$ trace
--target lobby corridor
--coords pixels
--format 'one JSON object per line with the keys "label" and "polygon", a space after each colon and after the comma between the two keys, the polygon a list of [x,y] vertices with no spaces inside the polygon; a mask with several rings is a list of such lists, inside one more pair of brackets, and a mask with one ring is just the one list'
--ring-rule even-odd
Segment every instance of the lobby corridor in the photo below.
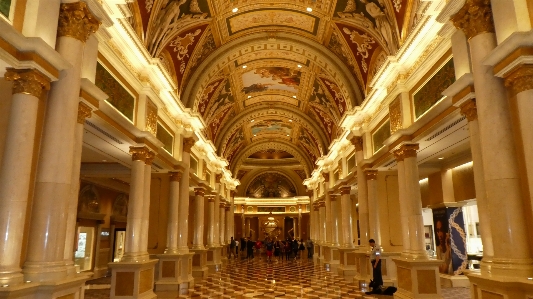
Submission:
{"label": "lobby corridor", "polygon": [[[307,260],[275,261],[271,263],[266,263],[263,255],[262,259],[246,260],[232,260],[218,273],[210,274],[208,278],[199,282],[185,293],[181,294],[174,292],[157,292],[158,298],[232,298],[236,299],[243,298],[364,298],[394,298],[390,296],[375,296],[365,295],[355,284],[346,282],[343,278]],[[443,289],[443,295],[445,299],[470,299],[468,289],[455,288],[457,289]],[[101,284],[99,289],[89,289],[85,291],[85,299],[96,299],[109,298],[109,289],[104,289]],[[105,283],[105,279],[98,279],[94,283]]]}

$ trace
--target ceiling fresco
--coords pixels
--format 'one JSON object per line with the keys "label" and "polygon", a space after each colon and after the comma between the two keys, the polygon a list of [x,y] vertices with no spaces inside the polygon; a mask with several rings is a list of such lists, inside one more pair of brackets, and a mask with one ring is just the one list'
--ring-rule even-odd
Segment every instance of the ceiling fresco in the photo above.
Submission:
{"label": "ceiling fresco", "polygon": [[317,159],[326,154],[330,143],[342,133],[339,124],[345,114],[361,104],[369,91],[372,80],[389,55],[395,54],[423,13],[425,5],[421,0],[308,0],[302,1],[280,0],[232,1],[210,0],[138,0],[128,3],[130,25],[150,54],[159,60],[176,86],[176,92],[184,106],[202,115],[206,126],[204,131],[217,148],[218,154],[227,159],[236,178],[246,176],[246,163],[251,159],[256,163],[290,157],[302,162],[300,167],[290,166],[302,179],[310,175]]}

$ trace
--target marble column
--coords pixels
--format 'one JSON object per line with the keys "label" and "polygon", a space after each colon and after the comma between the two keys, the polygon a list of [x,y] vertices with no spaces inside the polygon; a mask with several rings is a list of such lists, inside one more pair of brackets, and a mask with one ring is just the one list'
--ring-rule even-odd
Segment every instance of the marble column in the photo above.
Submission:
{"label": "marble column", "polygon": [[226,219],[226,209],[225,211],[226,203],[224,202],[220,202],[218,207],[219,211],[218,210],[220,222],[219,227],[220,227],[219,242],[222,245],[226,245],[226,228],[227,224]]}
{"label": "marble column", "polygon": [[424,228],[422,212],[422,206],[419,182],[419,175],[417,161],[417,151],[419,148],[419,144],[403,144],[397,153],[403,157],[405,186],[405,199],[407,203],[408,211],[408,218],[410,246],[410,253],[413,258],[424,259],[428,258],[425,248],[425,243]]}
{"label": "marble column", "polygon": [[340,212],[341,212],[338,208],[338,195],[336,194],[330,194],[329,196],[330,200],[331,212],[332,217],[331,224],[332,236],[331,241],[331,245],[335,247],[339,247],[340,246],[339,241],[340,220]]}
{"label": "marble column", "polygon": [[220,221],[220,214],[218,210],[220,205],[220,195],[222,187],[221,182],[220,183],[222,176],[221,174],[216,174],[215,177],[215,189],[216,195],[215,193],[214,212],[214,233],[213,238],[214,238],[213,242],[214,246],[219,246],[223,243],[220,242],[220,228],[221,230]]}
{"label": "marble column", "polygon": [[234,236],[234,232],[232,229],[232,221],[231,217],[233,217],[231,211],[231,205],[225,205],[224,209],[225,213],[226,221],[226,242],[229,243],[229,240],[227,240],[232,238],[230,237],[234,237],[234,239],[237,239],[237,236]]}
{"label": "marble column", "polygon": [[485,271],[490,271],[490,267],[494,254],[492,233],[491,230],[491,223],[490,208],[487,201],[486,194],[480,139],[479,134],[479,125],[477,119],[477,111],[475,99],[470,99],[461,105],[461,113],[467,117],[470,136],[470,145],[472,156],[476,197],[483,249],[483,258],[481,262],[481,269]]}
{"label": "marble column", "polygon": [[85,2],[61,3],[58,26],[58,37],[56,43],[56,49],[66,61],[70,63],[72,67],[61,72],[59,81],[52,83],[47,102],[40,150],[40,154],[35,183],[35,190],[31,218],[27,256],[24,268],[25,278],[32,281],[53,281],[63,279],[67,274],[64,258],[68,204],[71,192],[75,128],[77,118],[80,86],[80,78],[84,43],[88,37],[98,29],[100,23],[89,10]]}
{"label": "marble column", "polygon": [[324,201],[320,201],[318,205],[319,209],[319,236],[320,244],[322,245],[326,245],[326,214],[325,210],[326,208],[325,203]]}
{"label": "marble column", "polygon": [[125,244],[125,252],[121,261],[126,262],[138,262],[147,259],[146,248],[142,248],[142,231],[144,208],[145,168],[145,160],[151,156],[149,148],[142,146],[144,147],[130,147],[130,153],[132,156],[130,190],[128,206],[127,222]]}
{"label": "marble column", "polygon": [[398,181],[399,189],[399,197],[400,213],[400,217],[402,232],[402,239],[403,245],[402,256],[407,257],[410,255],[410,242],[409,219],[409,214],[412,208],[409,206],[410,202],[406,196],[404,157],[401,149],[393,152],[394,155],[397,162]]}
{"label": "marble column", "polygon": [[341,205],[342,225],[343,243],[340,245],[345,248],[354,248],[353,239],[354,239],[353,234],[351,219],[352,209],[352,205],[350,197],[351,187],[349,186],[345,186],[340,189],[341,195]]}
{"label": "marble column", "polygon": [[246,217],[245,220],[245,237],[249,238],[250,236],[250,218]]}
{"label": "marble column", "polygon": [[355,136],[350,140],[355,147],[356,152],[357,174],[358,197],[359,223],[360,241],[361,245],[366,246],[370,238],[369,235],[369,220],[368,199],[367,184],[365,175],[363,171],[362,164],[364,159],[363,148],[363,138],[359,136]]}
{"label": "marble column", "polygon": [[231,190],[230,193],[230,197],[229,214],[229,223],[227,219],[228,229],[226,235],[226,239],[229,244],[229,242],[231,237],[238,238],[235,234],[234,217],[234,213],[235,209],[234,202],[235,190]]}
{"label": "marble column", "polygon": [[75,136],[72,173],[71,195],[68,204],[68,210],[65,241],[64,248],[64,256],[65,264],[67,267],[67,274],[71,275],[75,274],[76,270],[74,263],[74,243],[76,232],[76,228],[78,204],[78,198],[80,183],[81,158],[83,142],[84,128],[85,119],[91,117],[92,109],[86,104],[82,102],[79,102],[78,107],[78,115],[75,132]]}
{"label": "marble column", "polygon": [[179,223],[178,227],[179,231],[178,244],[178,249],[179,253],[189,253],[189,248],[187,243],[188,241],[188,230],[189,222],[188,224],[189,208],[189,186],[190,164],[190,153],[191,149],[196,142],[193,138],[184,138],[183,141],[182,162],[184,167],[183,174],[179,185],[180,189],[179,194],[179,217],[178,219]]}
{"label": "marble column", "polygon": [[144,172],[143,203],[143,210],[141,232],[141,249],[143,253],[145,260],[149,259],[148,248],[149,223],[150,209],[150,198],[151,178],[152,162],[156,155],[152,152],[149,152],[145,160]]}
{"label": "marble column", "polygon": [[178,248],[179,232],[179,214],[180,192],[180,181],[182,178],[182,172],[169,172],[169,200],[167,234],[167,247],[165,250],[165,254],[175,254],[179,252]]}
{"label": "marble column", "polygon": [[377,244],[381,245],[380,220],[379,214],[378,183],[377,179],[378,171],[373,169],[368,169],[364,171],[367,182],[368,198],[369,224],[369,239],[374,239]]}
{"label": "marble column", "polygon": [[331,244],[333,240],[333,233],[332,212],[331,201],[329,191],[329,173],[322,173],[322,174],[324,178],[324,186],[325,208],[325,226],[326,230],[325,241],[326,245],[331,245]]}
{"label": "marble column", "polygon": [[[524,201],[529,200],[521,188],[521,180],[511,120],[511,111],[503,79],[494,76],[492,66],[485,64],[484,60],[497,46],[490,1],[467,1],[463,7],[452,17],[452,21],[456,27],[463,30],[469,41],[478,116],[480,142],[484,173],[486,195],[491,217],[491,231],[493,235],[498,236],[498,242],[493,242],[494,256],[491,271],[491,275],[518,276],[533,277],[533,262],[531,245],[527,237],[529,229],[524,209]],[[483,13],[483,18],[477,17]]]}
{"label": "marble column", "polygon": [[204,197],[205,193],[205,189],[201,188],[194,188],[195,195],[194,204],[194,233],[193,244],[192,249],[205,249],[203,244],[204,228],[204,211],[205,199]]}
{"label": "marble column", "polygon": [[297,225],[298,227],[297,217],[292,217],[293,225],[293,234],[295,238],[297,238],[300,236],[297,236],[297,228],[298,230]]}
{"label": "marble column", "polygon": [[13,82],[11,111],[6,133],[6,141],[0,171],[0,252],[0,285],[11,285],[23,283],[23,276],[19,267],[23,235],[21,231],[25,224],[27,204],[29,194],[33,153],[35,145],[35,138],[39,101],[44,91],[49,90],[49,79],[37,71],[32,69],[17,70],[8,68],[4,79]]}
{"label": "marble column", "polygon": [[207,211],[208,215],[207,216],[207,246],[210,247],[214,247],[215,245],[215,195],[210,195],[205,197],[207,197],[207,206],[208,204]]}
{"label": "marble column", "polygon": [[312,208],[313,206],[313,218],[311,222],[311,226],[313,231],[313,239],[312,239],[314,243],[318,244],[321,242],[320,237],[320,222],[319,209],[318,202],[314,202]]}

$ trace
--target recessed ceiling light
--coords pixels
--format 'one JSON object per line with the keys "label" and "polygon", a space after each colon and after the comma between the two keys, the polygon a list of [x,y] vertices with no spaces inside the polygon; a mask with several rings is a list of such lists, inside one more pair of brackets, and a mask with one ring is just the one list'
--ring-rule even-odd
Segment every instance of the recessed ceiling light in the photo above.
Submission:
{"label": "recessed ceiling light", "polygon": [[301,68],[303,66],[301,65],[297,65],[298,68]]}
{"label": "recessed ceiling light", "polygon": [[249,95],[247,98],[251,98],[252,96]]}
{"label": "recessed ceiling light", "polygon": [[243,70],[244,69],[248,67],[245,65],[242,66]]}
{"label": "recessed ceiling light", "polygon": [[292,119],[290,119],[289,122],[292,122]]}
{"label": "recessed ceiling light", "polygon": [[238,10],[238,8],[234,8],[233,7],[232,12],[236,13]]}
{"label": "recessed ceiling light", "polygon": [[440,157],[437,159],[441,160],[445,158],[444,157]]}
{"label": "recessed ceiling light", "polygon": [[290,136],[288,133],[286,136]]}
{"label": "recessed ceiling light", "polygon": [[310,12],[312,12],[312,8],[311,7],[307,7],[307,11]]}
{"label": "recessed ceiling light", "polygon": [[258,136],[254,134],[254,137]]}
{"label": "recessed ceiling light", "polygon": [[293,97],[294,98],[296,98],[295,94]]}
{"label": "recessed ceiling light", "polygon": [[254,122],[253,118],[251,121],[252,122]]}

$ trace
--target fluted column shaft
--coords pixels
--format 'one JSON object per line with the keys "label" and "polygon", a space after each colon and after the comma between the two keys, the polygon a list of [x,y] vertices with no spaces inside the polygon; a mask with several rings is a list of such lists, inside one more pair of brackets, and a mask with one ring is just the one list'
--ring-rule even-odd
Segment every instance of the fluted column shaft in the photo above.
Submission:
{"label": "fluted column shaft", "polygon": [[214,207],[213,211],[214,215],[214,224],[213,239],[214,237],[213,244],[215,246],[220,246],[221,242],[220,241],[220,228],[221,230],[220,221],[220,215],[219,210],[220,202],[221,182],[220,184],[221,175],[217,174],[216,176],[216,180],[215,191],[216,192],[214,200]]}
{"label": "fluted column shaft", "polygon": [[208,205],[207,209],[208,213],[207,218],[207,247],[211,247],[215,246],[215,227],[216,229],[215,220],[215,196],[212,195],[207,198],[207,203]]}
{"label": "fluted column shaft", "polygon": [[70,63],[72,67],[61,72],[60,79],[52,84],[47,102],[41,143],[40,154],[35,183],[35,193],[33,203],[29,236],[28,252],[24,270],[27,279],[34,281],[52,281],[61,279],[67,275],[64,258],[68,203],[71,194],[72,174],[75,133],[75,126],[77,118],[80,84],[80,77],[84,43],[90,35],[98,29],[99,23],[88,9],[86,3],[82,2],[61,4],[56,49],[66,61]]}
{"label": "fluted column shaft", "polygon": [[226,232],[226,228],[227,224],[226,222],[225,203],[221,202],[218,207],[219,218],[220,220],[219,229],[220,233],[219,234],[219,244],[224,245],[226,244],[226,238],[225,240]]}
{"label": "fluted column shaft", "polygon": [[366,170],[365,174],[367,182],[368,198],[369,224],[369,237],[375,240],[377,244],[381,244],[380,221],[379,213],[378,190],[378,184],[377,177],[378,173],[377,170]]}
{"label": "fluted column shaft", "polygon": [[205,190],[202,188],[195,188],[194,211],[195,215],[194,220],[194,232],[193,245],[193,249],[204,249],[203,237],[204,235],[204,224],[205,219],[204,215],[205,197],[204,199]]}
{"label": "fluted column shaft", "polygon": [[325,210],[325,226],[326,230],[325,239],[325,243],[329,245],[333,242],[333,225],[331,200],[329,192],[329,173],[323,173],[323,176],[325,180],[324,184]]}
{"label": "fluted column shaft", "polygon": [[182,162],[184,167],[183,174],[179,186],[180,189],[179,194],[179,224],[178,251],[181,253],[189,253],[188,243],[188,229],[189,225],[188,221],[189,213],[189,186],[190,164],[190,150],[194,145],[196,141],[191,138],[185,138],[183,141]]}
{"label": "fluted column shaft", "polygon": [[352,223],[353,219],[351,219],[352,211],[352,205],[350,197],[350,193],[351,189],[349,186],[341,187],[341,197],[340,202],[341,200],[342,229],[343,241],[341,245],[345,248],[354,248],[353,239],[354,239],[353,234]]}
{"label": "fluted column shaft", "polygon": [[226,243],[229,244],[231,237],[234,237],[234,239],[238,239],[237,238],[232,230],[232,221],[231,217],[233,217],[231,211],[231,207],[227,205],[226,206],[225,208],[224,208],[226,220]]}
{"label": "fluted column shaft", "polygon": [[[484,60],[497,46],[491,7],[491,3],[487,1],[474,1],[466,3],[452,19],[455,26],[463,30],[469,39],[470,51],[476,96],[476,100],[480,139],[487,201],[490,208],[491,222],[491,231],[499,240],[493,243],[494,257],[491,271],[493,275],[529,276],[533,275],[533,263],[531,245],[526,236],[529,230],[524,209],[524,202],[529,200],[521,189],[521,181],[511,119],[511,111],[503,79],[494,76],[492,66],[486,65]],[[485,17],[480,19],[481,12]]]}
{"label": "fluted column shaft", "polygon": [[78,109],[78,116],[75,131],[73,160],[72,175],[71,194],[68,203],[67,225],[65,226],[66,234],[64,248],[64,258],[67,268],[67,272],[69,275],[75,273],[74,258],[74,240],[76,233],[76,227],[79,191],[80,183],[81,160],[83,141],[85,119],[91,117],[91,108],[83,102],[79,102]]}
{"label": "fluted column shaft", "polygon": [[330,201],[331,213],[332,217],[331,224],[331,229],[332,233],[331,244],[333,246],[339,247],[340,246],[339,241],[339,228],[340,212],[342,212],[338,209],[338,205],[339,201],[337,199],[338,196],[335,194],[331,194],[329,195]]}
{"label": "fluted column shaft", "polygon": [[489,270],[490,264],[492,261],[494,253],[493,245],[493,241],[491,229],[491,223],[490,208],[487,202],[484,175],[481,147],[479,132],[479,125],[477,119],[477,110],[475,100],[473,99],[468,101],[461,106],[461,113],[467,117],[470,136],[470,145],[472,156],[477,205],[483,248],[483,258],[481,262],[482,270]]}
{"label": "fluted column shaft", "polygon": [[43,90],[49,89],[49,79],[34,70],[22,70],[8,69],[4,77],[7,81],[13,81],[13,94],[9,122],[7,126],[5,147],[0,170],[0,253],[0,285],[10,285],[22,283],[24,279],[19,266],[20,260],[23,234],[20,229],[24,227],[26,216],[26,210],[30,187],[33,150],[35,146],[35,137],[39,100]]}
{"label": "fluted column shaft", "polygon": [[402,236],[403,248],[402,255],[407,256],[410,254],[410,242],[409,219],[409,212],[412,210],[409,206],[410,201],[406,196],[405,173],[405,169],[404,165],[403,156],[399,155],[401,156],[396,156],[397,164],[398,177],[399,193],[400,217],[402,230]]}
{"label": "fluted column shaft", "polygon": [[141,249],[144,255],[144,259],[148,259],[148,243],[149,227],[150,205],[151,174],[152,162],[155,156],[153,153],[149,153],[146,158],[145,162],[144,177],[143,200],[143,213],[142,217],[141,238]]}
{"label": "fluted column shaft", "polygon": [[167,237],[167,248],[165,249],[165,253],[173,254],[178,253],[179,225],[179,212],[180,190],[180,181],[182,177],[182,172],[169,172],[169,203],[168,214]]}
{"label": "fluted column shaft", "polygon": [[364,245],[368,244],[369,236],[369,220],[368,199],[367,184],[365,174],[364,175],[362,164],[364,159],[363,146],[363,141],[362,137],[357,136],[351,139],[351,141],[354,146],[356,151],[357,175],[359,214],[359,221],[360,243]]}
{"label": "fluted column shaft", "polygon": [[419,181],[419,175],[417,161],[417,156],[418,144],[404,144],[400,150],[403,152],[405,183],[405,197],[408,202],[408,214],[409,232],[411,253],[414,258],[427,258],[427,253],[425,249],[425,243],[424,228],[422,212],[422,206]]}
{"label": "fluted column shaft", "polygon": [[250,218],[246,217],[245,220],[245,233],[247,238],[251,237],[250,236]]}
{"label": "fluted column shaft", "polygon": [[324,201],[321,201],[319,205],[319,239],[322,245],[327,244],[326,239],[326,214],[325,209],[326,209]]}

